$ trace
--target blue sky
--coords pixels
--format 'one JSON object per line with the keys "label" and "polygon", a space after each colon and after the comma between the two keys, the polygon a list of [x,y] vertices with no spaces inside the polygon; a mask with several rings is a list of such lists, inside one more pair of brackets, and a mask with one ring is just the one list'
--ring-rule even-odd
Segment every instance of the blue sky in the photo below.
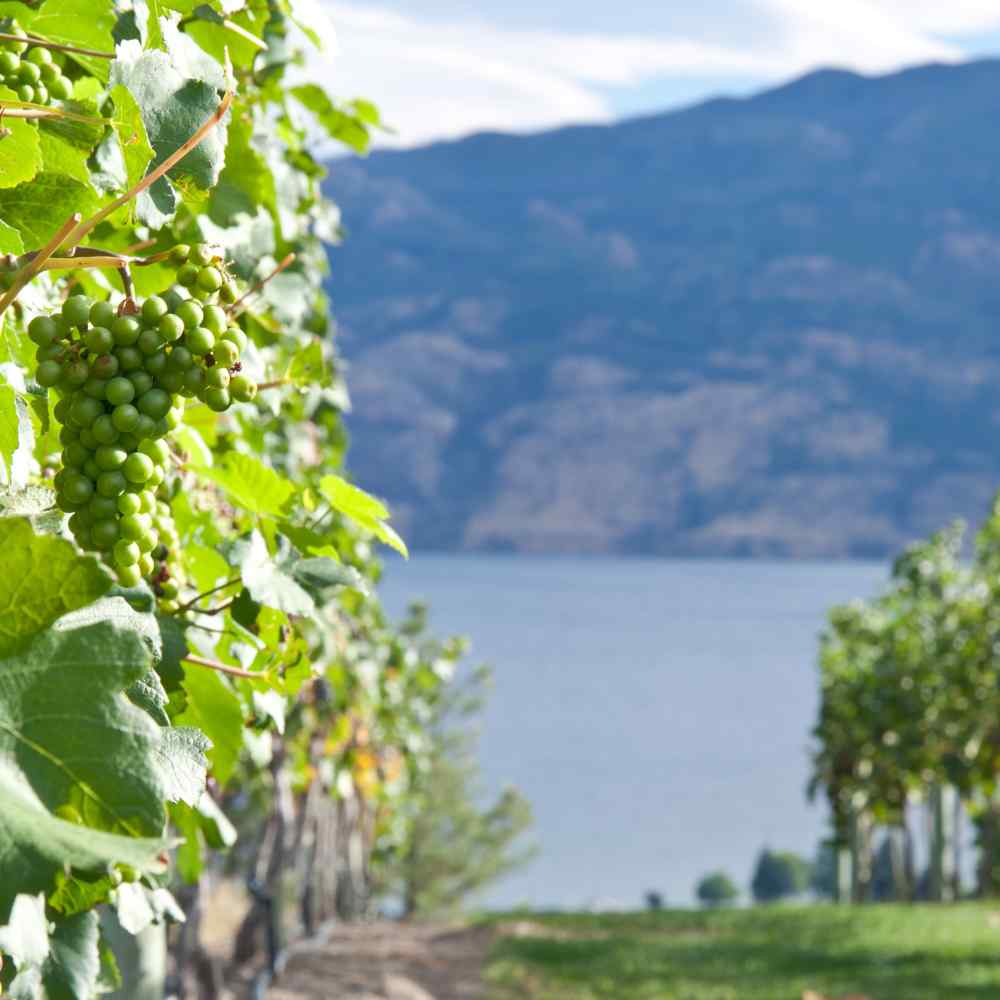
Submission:
{"label": "blue sky", "polygon": [[870,73],[890,72],[908,65],[1000,53],[1000,0],[640,0],[296,0],[305,18],[329,37],[331,44],[309,67],[340,96],[371,96],[398,132],[392,144],[411,145],[488,129],[527,131],[573,122],[600,121],[678,106],[719,94],[746,94],[824,65]]}

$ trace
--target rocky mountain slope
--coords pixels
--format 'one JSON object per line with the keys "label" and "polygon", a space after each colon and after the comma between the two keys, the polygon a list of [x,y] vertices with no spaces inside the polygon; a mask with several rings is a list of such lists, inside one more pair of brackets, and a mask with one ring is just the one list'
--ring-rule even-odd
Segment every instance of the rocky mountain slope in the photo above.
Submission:
{"label": "rocky mountain slope", "polygon": [[690,109],[608,126],[574,127],[531,136],[483,134],[462,141],[332,163],[328,187],[342,207],[349,240],[333,254],[330,284],[354,397],[352,465],[361,482],[390,501],[406,537],[421,548],[810,557],[881,555],[957,516],[980,519],[1000,479],[1000,60],[924,67],[877,79],[825,70],[746,100],[715,100]]}

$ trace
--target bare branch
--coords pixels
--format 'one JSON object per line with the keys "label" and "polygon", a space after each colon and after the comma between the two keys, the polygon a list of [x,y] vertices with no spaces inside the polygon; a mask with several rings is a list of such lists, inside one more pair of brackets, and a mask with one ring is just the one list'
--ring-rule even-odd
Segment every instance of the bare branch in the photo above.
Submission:
{"label": "bare branch", "polygon": [[52,42],[46,39],[33,35],[18,35],[6,33],[0,33],[0,41],[9,41],[21,43],[27,42],[32,46],[76,54],[112,60],[116,55],[112,52],[83,48],[75,46]]}
{"label": "bare branch", "polygon": [[289,253],[276,267],[276,268],[265,277],[256,282],[252,287],[231,306],[226,310],[230,317],[236,316],[247,308],[245,304],[247,299],[261,291],[266,284],[291,265],[297,256],[293,253]]}
{"label": "bare branch", "polygon": [[260,672],[250,672],[215,661],[192,655],[188,655],[183,658],[183,662],[197,665],[230,675],[250,679],[262,679],[265,675]]}
{"label": "bare branch", "polygon": [[60,228],[48,243],[35,255],[33,259],[25,264],[14,274],[10,288],[0,298],[0,316],[16,298],[25,285],[37,275],[45,263],[62,244],[80,222],[81,217],[80,213],[74,213]]}

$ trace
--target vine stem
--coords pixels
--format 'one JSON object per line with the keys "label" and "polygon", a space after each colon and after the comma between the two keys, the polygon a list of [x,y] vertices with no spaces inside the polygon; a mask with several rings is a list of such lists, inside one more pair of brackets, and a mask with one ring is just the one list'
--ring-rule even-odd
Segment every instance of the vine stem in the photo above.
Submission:
{"label": "vine stem", "polygon": [[228,308],[227,312],[231,317],[238,315],[248,307],[244,304],[247,299],[261,291],[266,284],[286,269],[294,262],[297,255],[293,252],[286,255],[280,263],[265,277],[256,282],[250,289]]}
{"label": "vine stem", "polygon": [[241,582],[241,578],[235,577],[207,591],[201,593],[197,595],[189,601],[181,605],[177,608],[175,613],[181,613],[191,609],[200,601],[222,590]]}
{"label": "vine stem", "polygon": [[147,189],[201,143],[222,119],[228,111],[234,96],[232,91],[227,91],[216,109],[187,141],[130,189],[88,219],[81,222],[72,230],[65,242],[74,247],[103,220]]}
{"label": "vine stem", "polygon": [[290,383],[290,379],[286,377],[281,378],[258,384],[258,391],[269,389],[277,388]]}
{"label": "vine stem", "polygon": [[251,679],[261,679],[264,675],[259,672],[251,672],[235,667],[194,655],[188,655],[183,658],[183,662],[190,663],[204,667],[223,673],[234,676]]}
{"label": "vine stem", "polygon": [[0,41],[9,41],[22,43],[26,42],[32,46],[50,49],[59,51],[111,60],[115,58],[115,53],[85,48],[53,42],[31,34],[23,35],[18,35],[6,33],[0,33]]}
{"label": "vine stem", "polygon": [[41,270],[45,263],[80,223],[81,213],[74,213],[60,228],[45,246],[29,261],[14,274],[10,288],[0,298],[0,316],[6,310],[26,284],[32,280]]}

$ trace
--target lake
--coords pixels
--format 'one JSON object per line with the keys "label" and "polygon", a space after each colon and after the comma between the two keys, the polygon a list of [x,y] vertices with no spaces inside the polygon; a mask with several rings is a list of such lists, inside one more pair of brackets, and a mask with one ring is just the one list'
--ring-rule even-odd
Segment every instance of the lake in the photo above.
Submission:
{"label": "lake", "polygon": [[471,637],[471,661],[491,663],[496,680],[483,723],[480,756],[487,788],[495,791],[510,782],[532,801],[541,853],[532,865],[491,889],[484,901],[491,906],[636,908],[650,888],[661,891],[672,905],[687,905],[699,875],[721,867],[744,887],[762,845],[812,854],[826,830],[824,806],[806,802],[810,733],[817,706],[816,639],[830,605],[872,595],[888,577],[888,564],[672,560],[417,554],[407,563],[393,559],[387,568],[383,594],[390,613],[398,617],[412,598],[429,601],[434,631]]}

